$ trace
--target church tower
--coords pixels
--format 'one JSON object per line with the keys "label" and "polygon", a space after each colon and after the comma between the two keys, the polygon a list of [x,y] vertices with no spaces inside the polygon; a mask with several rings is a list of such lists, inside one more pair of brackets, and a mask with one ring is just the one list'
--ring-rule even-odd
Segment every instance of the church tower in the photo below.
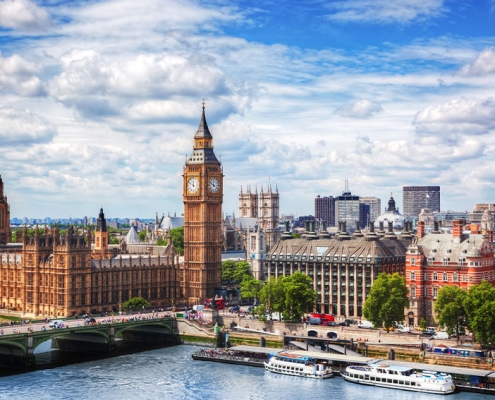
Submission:
{"label": "church tower", "polygon": [[221,286],[222,213],[223,191],[223,170],[213,151],[213,139],[208,127],[205,117],[205,107],[203,102],[202,118],[194,138],[193,151],[184,168],[183,181],[184,223],[184,262],[183,295],[190,304],[202,304],[203,299],[214,297],[214,289]]}
{"label": "church tower", "polygon": [[260,213],[259,217],[261,226],[266,233],[266,241],[267,249],[269,249],[280,240],[281,234],[279,225],[280,221],[279,212],[279,199],[278,186],[273,192],[272,190],[271,183],[268,186],[267,192],[263,192],[263,188],[261,188],[260,199]]}
{"label": "church tower", "polygon": [[258,197],[257,186],[254,193],[251,192],[250,186],[247,187],[247,191],[248,192],[244,193],[241,185],[241,190],[239,196],[239,216],[242,218],[258,218]]}
{"label": "church tower", "polygon": [[11,242],[10,223],[10,209],[7,201],[7,197],[4,196],[3,185],[3,181],[0,175],[0,245],[6,244]]}

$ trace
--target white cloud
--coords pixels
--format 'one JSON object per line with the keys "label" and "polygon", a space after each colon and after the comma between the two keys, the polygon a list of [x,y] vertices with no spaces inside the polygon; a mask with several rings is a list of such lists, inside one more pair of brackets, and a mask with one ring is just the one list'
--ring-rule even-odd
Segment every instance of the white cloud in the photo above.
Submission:
{"label": "white cloud", "polygon": [[408,23],[414,21],[418,21],[425,20],[437,17],[443,14],[445,10],[443,4],[443,0],[402,0],[398,1],[382,0],[348,0],[331,2],[328,6],[328,8],[335,11],[327,17],[330,19],[345,22],[390,23]]}
{"label": "white cloud", "polygon": [[30,32],[43,31],[49,28],[51,25],[50,17],[47,11],[30,0],[4,0],[0,2],[0,25],[6,28]]}
{"label": "white cloud", "polygon": [[36,143],[45,143],[51,141],[57,134],[57,128],[43,117],[28,110],[18,110],[8,107],[4,107],[0,109],[0,143],[4,146],[30,146]]}
{"label": "white cloud", "polygon": [[10,57],[4,58],[0,53],[0,88],[7,91],[24,96],[41,96],[47,94],[43,84],[37,75],[42,72],[42,67],[29,62],[25,60],[17,54],[15,54]]}
{"label": "white cloud", "polygon": [[378,104],[370,101],[366,99],[362,99],[341,106],[334,111],[334,113],[343,117],[350,118],[366,119],[382,111],[382,107]]}
{"label": "white cloud", "polygon": [[475,135],[486,134],[495,128],[495,98],[489,98],[484,99],[468,98],[463,98],[434,106],[429,106],[415,115],[413,123],[416,127],[416,132],[420,134],[435,134],[445,138],[452,134]]}
{"label": "white cloud", "polygon": [[495,73],[495,49],[493,46],[482,51],[474,61],[462,67],[458,74],[462,76],[482,76]]}

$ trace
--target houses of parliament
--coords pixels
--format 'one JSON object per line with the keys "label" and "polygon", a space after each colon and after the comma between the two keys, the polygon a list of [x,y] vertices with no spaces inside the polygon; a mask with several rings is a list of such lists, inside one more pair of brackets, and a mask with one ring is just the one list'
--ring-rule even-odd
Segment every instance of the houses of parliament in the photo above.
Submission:
{"label": "houses of parliament", "polygon": [[171,238],[161,255],[144,254],[134,255],[109,245],[109,236],[103,210],[101,208],[95,232],[86,228],[82,230],[70,226],[63,234],[57,225],[44,230],[36,227],[30,236],[26,228],[17,234],[16,242],[11,244],[10,219],[10,209],[4,191],[4,185],[0,176],[0,308],[34,316],[70,316],[88,313],[120,311],[124,302],[133,297],[144,297],[154,306],[186,304],[191,305],[214,295],[214,289],[221,285],[223,169],[213,150],[213,139],[205,118],[204,102],[201,119],[194,139],[193,152],[184,165],[183,176],[184,228],[184,257],[182,261],[174,250]]}

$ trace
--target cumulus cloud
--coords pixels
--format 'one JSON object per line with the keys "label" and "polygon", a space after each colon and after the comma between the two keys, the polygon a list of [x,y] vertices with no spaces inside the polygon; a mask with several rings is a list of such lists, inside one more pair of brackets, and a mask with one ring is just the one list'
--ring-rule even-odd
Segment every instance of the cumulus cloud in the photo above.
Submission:
{"label": "cumulus cloud", "polygon": [[493,46],[482,51],[474,61],[462,67],[458,74],[462,76],[482,76],[495,73],[495,49]]}
{"label": "cumulus cloud", "polygon": [[428,107],[416,114],[412,124],[416,126],[416,132],[421,135],[437,134],[444,138],[452,134],[475,135],[486,134],[495,128],[495,99],[491,97],[485,99],[467,98],[463,98],[438,105]]}
{"label": "cumulus cloud", "polygon": [[378,104],[365,99],[361,99],[354,102],[345,104],[336,109],[333,113],[343,117],[348,118],[366,119],[382,111],[382,107]]}
{"label": "cumulus cloud", "polygon": [[51,26],[51,22],[50,17],[47,11],[30,0],[5,0],[0,2],[0,25],[6,28],[30,32],[43,31],[47,29]]}
{"label": "cumulus cloud", "polygon": [[24,96],[41,96],[47,94],[44,85],[38,77],[37,75],[42,72],[42,67],[33,63],[31,63],[25,60],[17,54],[15,54],[10,57],[4,58],[0,53],[0,89]]}
{"label": "cumulus cloud", "polygon": [[331,2],[328,7],[333,13],[327,16],[328,19],[344,22],[388,23],[408,23],[412,21],[425,20],[437,17],[443,14],[445,10],[443,4],[443,0],[404,0],[392,2],[388,0],[346,0],[342,1]]}
{"label": "cumulus cloud", "polygon": [[57,134],[57,130],[56,126],[48,121],[42,116],[27,110],[18,110],[8,107],[4,107],[0,109],[0,142],[4,146],[29,146],[36,143],[43,143],[50,142]]}

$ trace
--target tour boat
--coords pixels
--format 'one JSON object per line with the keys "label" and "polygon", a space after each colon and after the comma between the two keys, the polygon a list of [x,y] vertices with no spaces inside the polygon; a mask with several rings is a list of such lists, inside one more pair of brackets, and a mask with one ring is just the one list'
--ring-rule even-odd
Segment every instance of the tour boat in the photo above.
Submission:
{"label": "tour boat", "polygon": [[333,375],[332,369],[327,365],[316,361],[314,358],[305,356],[299,356],[288,353],[276,353],[270,355],[269,361],[264,363],[266,370],[276,373],[290,375],[321,379],[331,378]]}
{"label": "tour boat", "polygon": [[367,365],[352,365],[347,367],[343,375],[345,380],[356,383],[374,386],[437,394],[449,394],[455,392],[455,385],[452,378],[449,374],[427,371],[417,372],[413,369],[408,367],[390,364],[379,361],[370,363]]}

